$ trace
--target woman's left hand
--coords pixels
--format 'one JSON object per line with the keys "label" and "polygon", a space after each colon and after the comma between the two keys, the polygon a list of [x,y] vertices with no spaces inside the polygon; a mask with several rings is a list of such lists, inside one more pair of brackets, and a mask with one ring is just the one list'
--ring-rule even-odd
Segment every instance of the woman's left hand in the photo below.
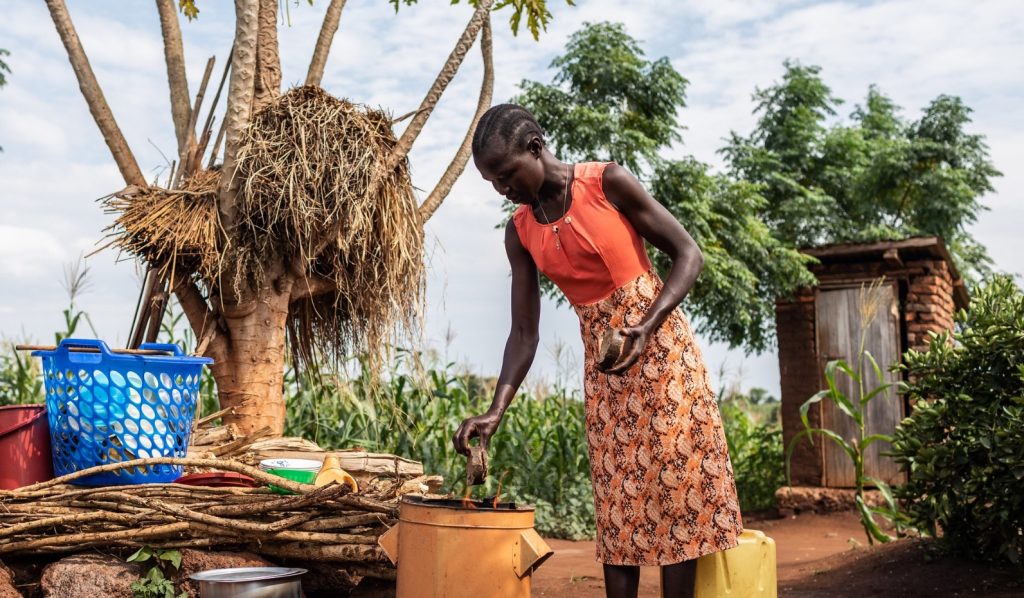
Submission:
{"label": "woman's left hand", "polygon": [[642,354],[649,339],[650,333],[646,326],[625,327],[619,330],[625,338],[623,349],[619,359],[610,367],[603,372],[609,375],[621,375],[633,366]]}

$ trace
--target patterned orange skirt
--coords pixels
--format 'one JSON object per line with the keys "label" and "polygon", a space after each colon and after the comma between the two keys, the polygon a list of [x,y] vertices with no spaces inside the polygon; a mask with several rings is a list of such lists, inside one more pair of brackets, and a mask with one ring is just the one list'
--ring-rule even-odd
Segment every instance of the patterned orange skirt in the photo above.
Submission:
{"label": "patterned orange skirt", "polygon": [[607,376],[596,368],[599,340],[607,328],[637,325],[661,291],[662,282],[655,272],[647,272],[598,303],[574,306],[580,320],[585,352],[585,392],[587,437],[594,494],[597,532],[596,559],[605,565],[671,565],[736,546],[742,525],[733,472],[717,404],[703,359],[687,320],[680,310],[674,310],[651,339],[637,363],[621,376]]}

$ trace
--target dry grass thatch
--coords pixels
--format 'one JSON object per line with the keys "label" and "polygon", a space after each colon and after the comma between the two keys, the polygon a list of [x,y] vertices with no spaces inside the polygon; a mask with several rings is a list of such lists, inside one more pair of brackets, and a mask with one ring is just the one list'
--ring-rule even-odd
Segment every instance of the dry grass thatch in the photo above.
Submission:
{"label": "dry grass thatch", "polygon": [[[423,232],[405,160],[392,172],[384,173],[384,165],[396,142],[389,115],[332,97],[317,86],[305,86],[291,90],[255,114],[237,155],[242,184],[239,196],[240,227],[238,244],[253,250],[251,257],[279,254],[289,263],[300,262],[311,276],[331,283],[335,291],[304,299],[291,305],[289,328],[291,345],[301,358],[311,360],[317,353],[338,356],[359,350],[375,354],[398,324],[407,331],[414,328],[423,294]],[[341,223],[340,232],[320,255],[315,255],[320,240]],[[366,194],[375,178],[382,178],[373,197]],[[257,264],[249,273],[261,277]]]}
{"label": "dry grass thatch", "polygon": [[107,200],[108,207],[121,213],[113,228],[116,245],[143,258],[165,275],[173,269],[200,276],[211,296],[245,288],[254,291],[278,282],[266,279],[288,271],[297,277],[293,286],[303,289],[309,280],[318,292],[292,302],[289,308],[289,340],[296,355],[308,363],[320,356],[340,357],[363,351],[375,360],[387,345],[393,330],[411,332],[417,328],[424,288],[423,233],[406,160],[389,173],[384,168],[395,142],[390,115],[333,97],[314,85],[290,90],[254,115],[237,154],[239,188],[237,209],[239,224],[227,240],[219,226],[216,199],[217,172],[201,171],[179,190],[133,187]]}
{"label": "dry grass thatch", "polygon": [[221,255],[218,245],[218,219],[216,202],[218,173],[211,171],[200,171],[191,177],[177,190],[168,190],[156,187],[130,187],[117,194],[104,198],[106,211],[119,214],[114,223],[106,229],[116,245],[131,254],[142,258],[165,279],[175,272],[195,274],[205,280],[213,280],[218,275]]}

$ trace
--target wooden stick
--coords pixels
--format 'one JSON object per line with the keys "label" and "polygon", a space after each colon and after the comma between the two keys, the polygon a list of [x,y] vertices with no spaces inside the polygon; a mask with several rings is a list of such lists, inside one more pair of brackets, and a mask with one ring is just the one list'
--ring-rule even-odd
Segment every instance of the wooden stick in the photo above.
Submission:
{"label": "wooden stick", "polygon": [[[169,351],[148,349],[144,350],[140,349],[125,349],[111,348],[110,352],[118,354],[143,355],[154,356],[166,356],[172,353]],[[49,345],[36,345],[18,344],[14,348],[19,351],[53,351],[57,349],[57,346]],[[70,347],[69,351],[73,352],[88,353],[98,353],[101,351],[97,348],[85,347]]]}
{"label": "wooden stick", "polygon": [[208,170],[213,168],[215,164],[216,158],[225,134],[226,119],[221,122],[215,142],[211,150],[209,161],[207,165]]}
{"label": "wooden stick", "polygon": [[99,511],[99,512],[80,513],[72,515],[64,515],[39,519],[33,521],[7,526],[0,530],[0,538],[12,536],[27,531],[39,528],[66,526],[72,523],[87,523],[97,521],[119,522],[131,525],[140,520],[139,516]]}
{"label": "wooden stick", "polygon": [[363,514],[329,518],[318,518],[300,525],[296,529],[302,531],[323,531],[343,529],[365,525],[383,524],[389,521],[384,515],[377,513]]}
{"label": "wooden stick", "polygon": [[214,413],[204,417],[197,420],[194,427],[196,428],[234,411],[234,407],[229,407],[220,410]]}
{"label": "wooden stick", "polygon": [[208,60],[200,86],[195,99],[189,123],[188,130],[192,133],[188,147],[180,156],[180,166],[171,188],[177,188],[185,178],[194,174],[190,171],[186,172],[188,166],[193,162],[190,158],[191,154],[195,151],[196,145],[194,131],[210,77],[212,72],[215,61],[215,56],[211,56]]}
{"label": "wooden stick", "polygon": [[305,494],[316,489],[313,485],[299,483],[264,472],[256,468],[227,460],[165,457],[139,459],[102,465],[79,471],[47,481],[38,483],[15,490],[0,490],[0,498],[9,497],[17,498],[25,493],[45,489],[98,473],[105,473],[141,465],[154,465],[161,464],[231,471],[244,474],[257,480],[296,493]]}
{"label": "wooden stick", "polygon": [[[215,111],[220,98],[229,73],[234,47],[232,46],[224,66],[223,73],[216,92],[213,99],[206,119],[202,129],[204,135],[210,134],[214,120]],[[200,158],[205,152],[206,146],[209,140],[207,136],[207,141],[201,144],[197,153]]]}
{"label": "wooden stick", "polygon": [[315,504],[333,499],[344,493],[347,486],[336,485],[332,484],[317,489],[305,495],[266,500],[261,503],[254,503],[235,505],[228,505],[214,506],[205,512],[213,515],[227,516],[234,515],[251,515],[273,511],[297,510]]}
{"label": "wooden stick", "polygon": [[111,532],[68,534],[57,536],[44,537],[33,540],[0,544],[0,554],[18,552],[45,547],[63,546],[78,551],[84,544],[101,542],[110,543],[125,539],[141,539],[170,536],[188,531],[190,522],[177,522],[174,523],[141,529],[133,529]]}
{"label": "wooden stick", "polygon": [[250,550],[256,553],[288,558],[334,562],[381,563],[389,562],[381,547],[366,545],[312,545],[301,542],[295,542],[286,544],[278,544],[268,543],[251,546]]}
{"label": "wooden stick", "polygon": [[236,439],[226,444],[216,448],[212,452],[218,457],[231,454],[235,452],[239,449],[248,445],[262,438],[273,435],[273,430],[269,427],[265,426],[247,436]]}

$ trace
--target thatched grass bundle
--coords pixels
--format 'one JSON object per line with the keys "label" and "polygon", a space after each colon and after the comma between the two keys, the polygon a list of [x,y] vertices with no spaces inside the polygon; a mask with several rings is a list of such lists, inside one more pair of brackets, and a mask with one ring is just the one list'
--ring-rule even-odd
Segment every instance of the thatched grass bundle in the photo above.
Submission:
{"label": "thatched grass bundle", "polygon": [[108,212],[119,214],[114,223],[106,229],[114,239],[112,243],[131,254],[142,258],[165,279],[175,272],[191,275],[196,273],[204,280],[213,280],[219,272],[221,257],[218,238],[217,193],[218,172],[201,170],[184,182],[180,189],[168,190],[157,187],[130,187],[103,200]]}
{"label": "thatched grass bundle", "polygon": [[[414,327],[421,303],[424,276],[422,227],[405,160],[389,173],[383,170],[395,142],[389,115],[335,98],[316,86],[294,88],[254,115],[237,157],[241,183],[238,207],[240,221],[237,244],[251,250],[249,274],[260,282],[259,262],[267,255],[281,255],[287,264],[299,263],[317,279],[328,281],[335,290],[291,304],[289,329],[292,346],[301,358],[310,359],[317,353],[340,356],[355,350],[377,352],[397,325],[409,332]],[[315,254],[328,235],[326,250]],[[376,178],[375,194],[367,194]]]}
{"label": "thatched grass bundle", "polygon": [[239,222],[231,232],[220,227],[217,199],[218,172],[200,171],[177,190],[132,187],[106,200],[108,209],[121,213],[112,228],[113,244],[143,259],[165,276],[174,271],[198,277],[211,298],[232,294],[251,297],[269,284],[278,289],[282,275],[294,279],[294,288],[315,287],[319,291],[289,304],[289,339],[295,355],[308,362],[320,356],[343,357],[358,351],[379,358],[393,331],[413,332],[419,319],[424,287],[423,232],[405,159],[388,173],[385,166],[396,142],[389,115],[333,97],[316,86],[294,88],[253,115],[237,154],[239,189],[236,207]]}

